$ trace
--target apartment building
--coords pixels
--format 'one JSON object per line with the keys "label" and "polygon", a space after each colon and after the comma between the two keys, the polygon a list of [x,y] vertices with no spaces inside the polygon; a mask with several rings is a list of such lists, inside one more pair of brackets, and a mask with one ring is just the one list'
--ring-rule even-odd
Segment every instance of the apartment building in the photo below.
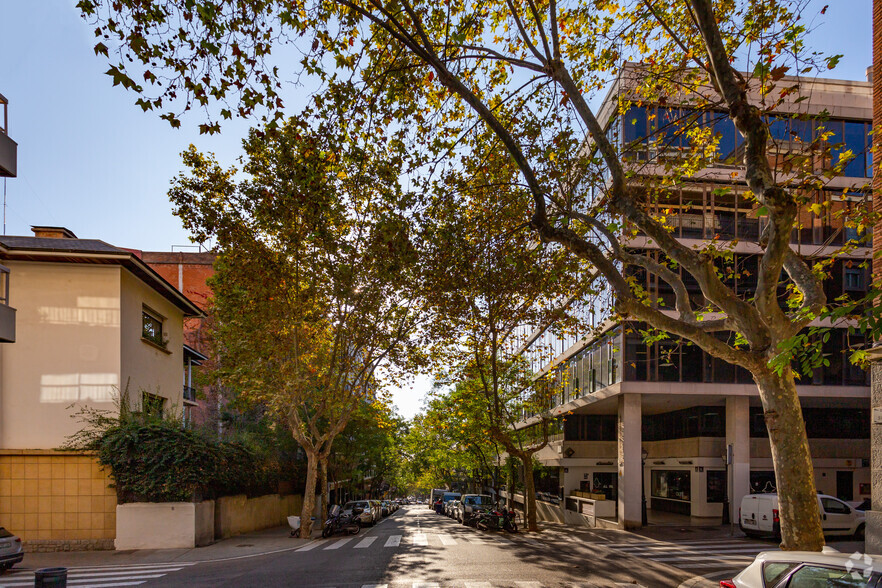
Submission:
{"label": "apartment building", "polygon": [[[550,374],[558,389],[550,414],[559,415],[558,433],[538,457],[545,466],[558,469],[558,489],[568,510],[585,512],[583,502],[572,492],[585,492],[615,503],[610,516],[619,527],[632,528],[654,521],[677,521],[683,524],[720,523],[726,504],[729,518],[736,522],[741,499],[746,493],[776,490],[771,454],[758,392],[748,372],[710,356],[689,342],[666,340],[646,345],[638,322],[602,326],[607,317],[598,307],[593,319],[601,334],[559,338],[547,332],[537,337],[525,352],[537,375]],[[626,67],[598,111],[611,137],[623,154],[635,183],[664,174],[664,160],[677,157],[691,139],[677,128],[681,122],[707,126],[720,138],[716,163],[664,189],[648,205],[664,216],[674,235],[690,248],[714,240],[731,243],[732,258],[719,265],[722,276],[741,294],[755,289],[760,248],[757,242],[766,222],[756,202],[746,196],[741,138],[728,116],[720,111],[697,114],[684,102],[651,105],[635,102],[623,116],[618,115],[619,100],[628,100],[638,68]],[[780,165],[786,155],[821,140],[832,146],[828,155],[815,162],[819,170],[829,168],[846,148],[856,155],[840,174],[809,195],[790,244],[802,256],[814,259],[834,257],[825,286],[828,299],[865,294],[870,280],[871,247],[868,239],[845,254],[838,252],[844,243],[864,236],[847,224],[842,214],[851,207],[867,205],[871,162],[872,86],[864,81],[784,79],[780,83],[800,86],[769,118],[770,162],[779,174],[789,173]],[[850,351],[867,343],[840,323],[822,347],[829,365],[797,380],[819,491],[850,501],[870,496],[870,393],[868,372],[848,362]],[[630,273],[664,311],[674,313],[674,294],[666,283],[643,271]],[[633,250],[659,256],[652,242],[639,235],[629,243]],[[683,275],[687,288],[701,307],[701,293],[695,281]],[[518,427],[529,428],[537,419],[528,417]]]}
{"label": "apartment building", "polygon": [[115,532],[116,495],[106,475],[91,456],[57,450],[82,426],[73,416],[85,407],[116,412],[121,396],[136,410],[181,414],[184,404],[183,380],[185,360],[183,325],[186,318],[202,316],[201,310],[132,252],[95,239],[80,239],[65,227],[33,227],[33,236],[0,236],[0,261],[8,270],[8,304],[16,308],[14,342],[0,346],[0,521],[37,549],[66,547],[111,548]]}

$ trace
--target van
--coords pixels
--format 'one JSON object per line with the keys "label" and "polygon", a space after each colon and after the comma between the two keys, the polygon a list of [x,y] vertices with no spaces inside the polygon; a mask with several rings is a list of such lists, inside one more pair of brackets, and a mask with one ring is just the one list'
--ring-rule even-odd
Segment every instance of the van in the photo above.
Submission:
{"label": "van", "polygon": [[[766,535],[780,536],[780,528],[778,495],[773,493],[753,494],[744,496],[739,511],[739,526],[746,536],[755,537]],[[823,531],[825,535],[854,535],[858,537],[863,537],[865,525],[865,513],[832,496],[818,494],[818,500]]]}
{"label": "van", "polygon": [[430,509],[434,509],[434,505],[437,500],[442,497],[449,490],[443,489],[439,489],[437,488],[432,490],[429,501],[428,505]]}

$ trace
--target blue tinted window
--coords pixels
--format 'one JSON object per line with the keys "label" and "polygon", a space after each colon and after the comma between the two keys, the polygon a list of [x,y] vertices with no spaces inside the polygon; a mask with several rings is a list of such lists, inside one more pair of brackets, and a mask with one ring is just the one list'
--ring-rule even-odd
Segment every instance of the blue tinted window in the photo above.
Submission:
{"label": "blue tinted window", "polygon": [[839,157],[843,150],[841,145],[843,141],[843,121],[838,121],[828,120],[819,122],[819,134],[823,134],[827,136],[826,142],[828,146],[827,158],[831,167],[838,163]]}
{"label": "blue tinted window", "polygon": [[635,141],[642,140],[647,137],[647,116],[646,109],[642,107],[632,106],[624,116],[623,118],[624,140],[626,145]]}
{"label": "blue tinted window", "polygon": [[718,150],[718,158],[724,161],[734,157],[737,144],[736,139],[737,132],[733,123],[727,114],[723,113],[711,113],[710,116],[713,117],[713,127],[715,135],[719,135]]}
{"label": "blue tinted window", "polygon": [[812,120],[805,120],[793,119],[790,121],[791,125],[790,133],[792,137],[800,140],[805,143],[811,142],[812,138]]}
{"label": "blue tinted window", "polygon": [[680,123],[680,110],[675,108],[659,107],[657,123],[659,133],[657,139],[661,143],[658,148],[665,149],[676,148],[681,145],[680,137],[677,133]]}
{"label": "blue tinted window", "polygon": [[844,150],[849,150],[854,154],[854,158],[848,163],[844,170],[844,175],[851,177],[865,177],[865,160],[864,156],[866,151],[867,138],[867,134],[864,122],[844,122]]}
{"label": "blue tinted window", "polygon": [[789,124],[789,119],[778,117],[772,116],[774,117],[769,117],[768,124],[768,128],[771,139],[776,142],[790,141]]}

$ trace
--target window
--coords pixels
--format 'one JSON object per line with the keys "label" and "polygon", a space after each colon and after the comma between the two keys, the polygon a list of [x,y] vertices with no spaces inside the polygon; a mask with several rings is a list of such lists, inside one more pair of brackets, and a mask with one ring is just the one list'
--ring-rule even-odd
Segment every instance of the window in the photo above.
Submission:
{"label": "window", "polygon": [[145,415],[155,417],[161,417],[164,412],[164,405],[166,400],[164,397],[146,392],[142,392],[142,411]]}
{"label": "window", "polygon": [[864,269],[859,267],[853,267],[851,268],[845,268],[845,289],[849,291],[864,291]]}
{"label": "window", "polygon": [[726,470],[707,470],[707,503],[722,503],[726,492]]}
{"label": "window", "polygon": [[161,346],[165,346],[165,342],[163,336],[163,320],[156,314],[145,309],[142,309],[142,337],[147,340],[157,344]]}
{"label": "window", "polygon": [[824,511],[830,514],[850,514],[850,508],[844,503],[834,499],[828,498],[822,498],[821,500]]}
{"label": "window", "polygon": [[671,471],[653,470],[652,475],[651,494],[653,497],[686,501],[690,501],[691,491],[691,478],[690,471],[686,470],[677,470]]}
{"label": "window", "polygon": [[794,573],[787,584],[788,588],[817,588],[840,587],[866,587],[871,577],[868,573],[866,578],[859,572],[852,573],[848,570],[816,565],[812,566],[808,565],[801,568]]}
{"label": "window", "polygon": [[784,562],[768,562],[763,565],[763,573],[764,585],[767,587],[775,586],[785,575],[795,568],[797,564]]}

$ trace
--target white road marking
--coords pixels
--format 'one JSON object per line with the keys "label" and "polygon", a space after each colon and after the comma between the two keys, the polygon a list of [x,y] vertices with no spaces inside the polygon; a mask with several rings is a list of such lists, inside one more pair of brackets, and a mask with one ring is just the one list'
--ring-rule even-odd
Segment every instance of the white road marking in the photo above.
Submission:
{"label": "white road marking", "polygon": [[452,536],[446,534],[442,534],[438,536],[442,544],[443,545],[448,546],[452,545],[456,545],[456,541],[454,540]]}
{"label": "white road marking", "polygon": [[542,584],[539,582],[524,581],[514,582],[519,588],[542,588]]}
{"label": "white road marking", "polygon": [[487,582],[465,582],[464,584],[465,588],[492,588],[491,583]]}
{"label": "white road marking", "polygon": [[313,541],[312,543],[308,544],[305,546],[295,550],[297,552],[302,552],[309,551],[318,547],[321,543],[317,541]]}
{"label": "white road marking", "polygon": [[389,537],[383,547],[399,547],[402,537],[401,535],[393,535]]}
{"label": "white road marking", "polygon": [[427,537],[425,533],[417,533],[412,536],[412,544],[418,546],[427,546],[428,544]]}
{"label": "white road marking", "polygon": [[440,584],[433,582],[416,582],[412,584],[412,588],[440,588]]}
{"label": "white road marking", "polygon": [[367,584],[360,587],[363,588],[388,588],[388,584]]}
{"label": "white road marking", "polygon": [[345,544],[349,542],[353,538],[343,538],[332,544],[324,548],[324,550],[331,550],[338,549]]}
{"label": "white road marking", "polygon": [[366,537],[360,541],[357,545],[353,546],[356,548],[365,548],[370,547],[373,542],[378,538],[374,536],[375,537]]}

